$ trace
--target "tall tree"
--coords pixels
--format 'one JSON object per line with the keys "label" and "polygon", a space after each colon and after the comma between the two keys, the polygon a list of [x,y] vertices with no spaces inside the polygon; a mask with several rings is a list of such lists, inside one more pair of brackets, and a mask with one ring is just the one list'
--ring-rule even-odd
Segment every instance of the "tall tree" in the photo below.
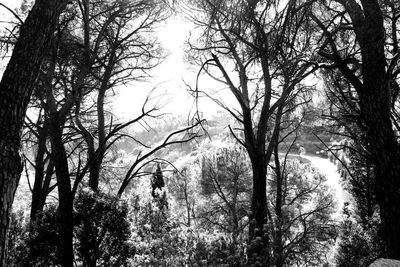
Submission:
{"label": "tall tree", "polygon": [[[397,97],[399,88],[397,83],[399,71],[398,66],[398,26],[399,6],[393,1],[361,0],[335,0],[328,5],[323,2],[317,6],[313,19],[322,32],[319,53],[325,59],[333,63],[329,68],[337,69],[351,85],[352,93],[348,99],[356,97],[359,109],[358,124],[365,136],[365,142],[374,167],[375,177],[375,189],[376,199],[379,205],[384,234],[384,238],[388,257],[400,260],[400,225],[397,220],[400,216],[400,206],[396,204],[400,196],[400,146],[395,130],[397,121],[392,120],[392,108]],[[390,28],[387,34],[384,28]]]}
{"label": "tall tree", "polygon": [[49,44],[55,29],[57,20],[60,14],[67,4],[67,0],[57,0],[49,2],[44,0],[37,0],[24,23],[21,27],[19,37],[0,83],[0,148],[1,152],[0,157],[0,198],[0,265],[4,266],[6,254],[7,232],[9,221],[9,215],[14,196],[22,169],[21,160],[19,155],[19,151],[21,144],[21,137],[20,135],[27,106],[43,59],[49,49]]}
{"label": "tall tree", "polygon": [[[141,47],[147,47],[147,43],[136,35],[143,28],[148,29],[147,19],[152,23],[158,20],[147,14],[152,12],[152,5],[147,5],[142,1],[131,2],[127,1],[110,2],[82,0],[74,3],[63,15],[58,24],[56,37],[52,43],[50,55],[46,59],[40,78],[37,90],[42,91],[40,102],[44,109],[49,128],[48,133],[51,145],[51,150],[57,182],[59,206],[58,205],[60,239],[61,265],[66,266],[73,266],[73,203],[78,187],[89,172],[89,186],[97,192],[100,168],[107,149],[120,137],[115,135],[123,128],[141,119],[143,116],[122,125],[110,125],[106,135],[104,107],[105,92],[117,84],[132,78],[133,70],[139,66],[145,68],[139,57],[144,53],[147,60],[153,56],[150,50],[142,52]],[[96,105],[87,104],[87,99],[94,95],[95,89],[99,90],[97,104],[98,126],[96,130],[84,124],[82,119],[83,107]],[[74,146],[74,142],[66,143],[65,140],[72,135],[82,136],[83,141]],[[134,20],[133,24],[138,23],[138,28],[130,28],[129,20]],[[74,161],[68,157],[73,153],[78,154]],[[82,152],[87,151],[87,157],[81,157]],[[98,134],[98,141],[92,136]],[[87,146],[81,145],[85,141]],[[130,67],[131,60],[134,66]]]}
{"label": "tall tree", "polygon": [[[168,12],[165,5],[142,0],[130,1],[123,1],[108,3],[101,0],[91,2],[88,8],[87,19],[83,22],[86,28],[88,39],[92,40],[90,45],[92,54],[93,68],[91,72],[93,87],[92,97],[96,97],[96,112],[85,112],[87,99],[82,97],[76,107],[75,123],[87,146],[87,157],[90,161],[89,166],[89,185],[92,190],[97,191],[99,184],[101,166],[108,146],[112,138],[109,135],[112,124],[108,124],[107,115],[105,107],[108,92],[117,86],[144,79],[149,77],[149,73],[162,59],[160,47],[155,37],[147,34],[154,31],[155,26],[166,19]],[[97,115],[96,120],[85,123],[94,113]]]}
{"label": "tall tree", "polygon": [[240,126],[238,131],[230,130],[238,142],[246,148],[252,167],[253,190],[252,194],[249,239],[254,240],[258,237],[263,238],[263,242],[251,243],[256,245],[249,250],[250,256],[253,252],[264,258],[268,253],[262,252],[269,244],[264,231],[266,222],[267,200],[266,186],[267,166],[271,158],[274,146],[278,142],[281,119],[284,107],[295,97],[303,92],[304,87],[298,85],[314,70],[312,64],[303,60],[304,55],[310,52],[309,39],[306,34],[301,35],[305,42],[297,42],[300,37],[300,29],[306,20],[306,14],[298,5],[297,1],[278,2],[254,1],[222,1],[204,0],[195,5],[201,14],[191,19],[205,30],[199,45],[198,41],[191,46],[202,56],[196,58],[201,66],[199,74],[204,72],[228,89],[236,101],[237,107],[225,103],[223,98],[214,97],[216,92],[210,93],[199,89],[199,80],[193,93],[197,96],[208,96],[232,115]]}

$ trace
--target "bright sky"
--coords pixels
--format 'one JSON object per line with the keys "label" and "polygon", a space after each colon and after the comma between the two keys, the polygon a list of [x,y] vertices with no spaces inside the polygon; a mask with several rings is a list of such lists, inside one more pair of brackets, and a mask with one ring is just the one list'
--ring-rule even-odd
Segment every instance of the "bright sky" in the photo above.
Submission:
{"label": "bright sky", "polygon": [[[15,8],[19,6],[22,1],[20,0],[1,0],[0,3],[2,3],[11,8]],[[0,10],[0,14],[4,14],[3,10]]]}
{"label": "bright sky", "polygon": [[[147,95],[153,87],[157,87],[153,95],[162,97],[161,103],[164,104],[162,112],[177,114],[182,115],[186,115],[192,106],[193,100],[189,95],[183,82],[183,80],[194,87],[195,81],[196,73],[188,70],[189,66],[184,61],[184,44],[192,25],[178,17],[170,17],[164,26],[159,28],[157,35],[162,45],[168,52],[168,58],[154,70],[152,78],[147,82],[136,83],[132,85],[123,86],[115,90],[117,94],[113,99],[112,105],[114,114],[119,117],[128,118],[136,117]],[[218,108],[212,101],[203,102],[201,106],[206,107],[202,111],[206,117],[212,116]],[[18,8],[22,0],[0,0],[0,2],[13,9]],[[0,6],[0,21],[7,21],[11,14],[4,8]],[[5,62],[0,62],[0,72],[5,66]],[[4,27],[4,23],[2,22],[0,28]]]}
{"label": "bright sky", "polygon": [[168,112],[180,114],[186,114],[189,110],[193,101],[186,90],[183,80],[189,83],[194,83],[195,74],[187,70],[188,66],[184,62],[184,44],[186,37],[190,30],[190,24],[183,22],[179,17],[172,17],[167,22],[165,26],[158,29],[157,35],[163,47],[166,51],[168,55],[164,62],[157,67],[153,72],[152,78],[149,79],[149,82],[141,82],[134,85],[125,87],[118,90],[119,95],[116,97],[115,104],[116,111],[120,112],[124,116],[129,116],[132,110],[132,101],[137,105],[136,109],[140,109],[145,97],[152,88],[157,87],[153,94],[156,96],[163,96],[161,102],[167,104],[163,107],[164,112]]}
{"label": "bright sky", "polygon": [[[6,9],[2,6],[0,6],[0,30],[1,30],[7,25],[7,21],[12,17],[12,14]],[[14,10],[16,8],[20,5],[21,0],[0,0],[0,4],[1,3],[5,5]],[[0,76],[7,63],[7,60],[2,60],[0,57]]]}

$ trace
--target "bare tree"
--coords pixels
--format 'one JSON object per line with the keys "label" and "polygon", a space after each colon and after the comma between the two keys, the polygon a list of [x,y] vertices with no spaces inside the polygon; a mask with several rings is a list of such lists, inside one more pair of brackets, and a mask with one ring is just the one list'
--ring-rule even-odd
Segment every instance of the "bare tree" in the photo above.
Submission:
{"label": "bare tree", "polygon": [[306,88],[299,85],[306,77],[314,71],[313,64],[304,60],[304,56],[310,52],[308,32],[299,33],[302,26],[307,20],[306,14],[297,1],[280,2],[248,1],[233,1],[235,2],[205,0],[195,5],[200,15],[190,18],[198,25],[205,30],[199,43],[192,44],[192,48],[199,52],[204,57],[197,57],[197,63],[201,65],[199,75],[204,72],[218,82],[225,86],[234,97],[238,108],[226,104],[222,98],[215,97],[217,92],[206,92],[200,89],[199,79],[193,92],[196,97],[203,96],[208,96],[233,116],[241,127],[236,131],[231,128],[231,132],[239,143],[245,147],[251,161],[253,176],[253,191],[251,205],[251,222],[249,234],[250,240],[254,240],[258,236],[265,240],[249,250],[250,255],[254,252],[258,255],[268,255],[260,252],[268,246],[268,239],[263,231],[266,221],[267,201],[266,186],[267,165],[270,161],[274,146],[278,142],[281,119],[284,107],[297,95],[302,93]]}
{"label": "bare tree", "polygon": [[196,120],[189,124],[189,125],[173,131],[168,134],[163,140],[156,145],[152,147],[141,142],[140,143],[146,148],[145,152],[139,151],[134,160],[131,164],[123,178],[117,194],[121,196],[127,188],[131,181],[142,173],[149,164],[155,161],[156,153],[165,148],[172,145],[177,144],[181,144],[189,142],[201,136],[201,126],[204,121],[202,120]]}
{"label": "bare tree", "polygon": [[82,106],[88,106],[83,102],[88,100],[82,98],[82,102],[77,104],[75,120],[76,126],[83,136],[87,146],[87,157],[90,161],[89,165],[89,185],[94,191],[98,190],[100,174],[100,168],[106,152],[107,140],[111,138],[108,134],[108,129],[112,129],[112,125],[107,125],[105,106],[107,93],[117,86],[131,82],[141,80],[148,77],[151,70],[160,62],[162,55],[155,37],[148,36],[155,26],[167,17],[168,13],[163,5],[145,1],[124,1],[109,3],[102,1],[91,2],[90,14],[88,14],[88,21],[84,22],[88,30],[88,39],[92,40],[91,53],[93,64],[91,75],[95,84],[91,96],[97,94],[96,104],[96,117],[94,121],[89,119],[89,123],[83,124],[82,120],[93,115],[94,112],[85,112]]}

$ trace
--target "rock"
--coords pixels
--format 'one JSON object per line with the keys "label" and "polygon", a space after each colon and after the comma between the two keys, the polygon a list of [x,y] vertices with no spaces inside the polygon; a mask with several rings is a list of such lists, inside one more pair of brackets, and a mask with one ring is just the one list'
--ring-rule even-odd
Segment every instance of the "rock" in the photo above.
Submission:
{"label": "rock", "polygon": [[379,258],[381,259],[378,259],[368,266],[371,267],[400,267],[400,261],[396,260],[386,259]]}

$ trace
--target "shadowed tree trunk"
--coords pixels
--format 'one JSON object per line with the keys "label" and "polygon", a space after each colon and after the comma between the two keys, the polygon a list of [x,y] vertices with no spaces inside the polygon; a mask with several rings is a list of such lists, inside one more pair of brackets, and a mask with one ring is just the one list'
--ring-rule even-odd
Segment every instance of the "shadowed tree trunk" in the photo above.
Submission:
{"label": "shadowed tree trunk", "polygon": [[400,259],[400,225],[398,221],[400,217],[400,207],[398,204],[400,197],[400,148],[393,130],[391,119],[391,105],[392,97],[390,83],[386,71],[386,59],[384,50],[385,40],[385,34],[383,24],[383,16],[377,1],[366,1],[362,1],[364,7],[365,23],[362,35],[360,30],[358,38],[360,43],[362,56],[363,87],[359,92],[361,116],[366,126],[366,132],[369,145],[369,149],[372,155],[375,168],[376,180],[375,189],[378,203],[380,207],[380,212],[384,231],[384,235],[388,257],[396,259]]}
{"label": "shadowed tree trunk", "polygon": [[105,155],[106,149],[106,131],[105,118],[104,103],[106,91],[109,83],[112,70],[114,66],[114,62],[112,62],[114,57],[111,57],[109,64],[106,69],[103,81],[99,89],[97,100],[97,113],[98,123],[97,127],[98,133],[98,141],[99,145],[96,158],[94,160],[90,170],[89,185],[92,190],[96,191],[98,190],[100,175],[101,166]]}
{"label": "shadowed tree trunk", "polygon": [[[47,166],[45,176],[44,174],[44,179],[41,189],[40,187],[40,192],[38,192],[39,196],[36,196],[35,200],[35,204],[37,200],[37,204],[35,206],[36,209],[32,212],[36,213],[35,216],[40,212],[42,212],[46,203],[47,196],[48,196],[51,191],[55,188],[57,184],[55,184],[50,186],[52,179],[54,171],[54,163],[52,159],[50,159],[50,161]],[[33,199],[32,197],[32,206],[33,204]]]}
{"label": "shadowed tree trunk", "polygon": [[0,198],[0,265],[4,267],[4,262],[6,257],[7,231],[9,223],[9,215],[22,169],[21,159],[19,153],[21,142],[21,131],[26,110],[39,69],[43,58],[48,51],[48,46],[55,29],[56,23],[60,13],[65,7],[68,1],[66,0],[57,0],[51,1],[41,0],[37,0],[25,22],[21,27],[19,37],[0,83]]}
{"label": "shadowed tree trunk", "polygon": [[[349,56],[344,59],[334,32],[329,31],[327,26],[316,17],[312,18],[323,31],[326,41],[318,53],[336,64],[334,65],[351,84],[357,92],[360,112],[360,128],[364,131],[366,144],[372,160],[376,179],[375,186],[376,199],[379,205],[385,243],[388,257],[400,260],[400,225],[397,220],[400,216],[400,207],[398,203],[400,196],[400,147],[391,121],[392,95],[392,86],[396,78],[392,67],[397,65],[398,55],[394,56],[388,67],[385,51],[386,39],[382,9],[384,5],[376,0],[334,0],[341,5],[350,17],[355,41],[360,48],[360,57]],[[354,59],[361,64],[353,66],[348,64]],[[324,48],[329,45],[329,51]],[[393,44],[397,50],[397,43]]]}
{"label": "shadowed tree trunk", "polygon": [[63,267],[73,267],[73,198],[68,164],[67,153],[66,153],[62,137],[63,133],[63,125],[60,121],[59,114],[53,112],[50,116],[50,136],[52,151],[52,155],[55,159],[54,164],[56,173],[58,188],[59,201],[58,214],[58,221],[60,236],[60,244],[61,258],[60,260]]}
{"label": "shadowed tree trunk", "polygon": [[276,230],[274,244],[274,250],[275,266],[280,267],[284,266],[285,260],[283,248],[284,243],[283,238],[283,215],[282,208],[284,203],[283,198],[283,185],[284,175],[281,170],[280,162],[279,158],[278,143],[274,149],[275,170],[276,176],[276,198],[275,203],[276,223],[275,221],[276,226]]}
{"label": "shadowed tree trunk", "polygon": [[45,171],[45,163],[46,149],[47,151],[46,145],[48,134],[49,127],[47,119],[40,128],[40,125],[37,132],[38,140],[36,156],[35,161],[35,178],[32,193],[31,211],[30,215],[31,221],[35,221],[38,212],[42,211],[43,206],[40,206],[40,200],[44,191],[43,185],[45,178],[47,175]]}

